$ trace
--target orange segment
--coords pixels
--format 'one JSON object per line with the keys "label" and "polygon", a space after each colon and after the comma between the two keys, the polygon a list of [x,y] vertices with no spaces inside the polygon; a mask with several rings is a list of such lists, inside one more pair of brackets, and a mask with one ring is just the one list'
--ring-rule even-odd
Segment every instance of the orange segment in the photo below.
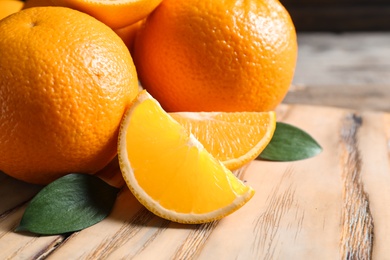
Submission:
{"label": "orange segment", "polygon": [[71,1],[67,0],[50,0],[54,5],[67,7],[84,12],[96,18],[110,27],[115,29],[124,27],[143,19],[153,11],[163,0],[75,0]]}
{"label": "orange segment", "polygon": [[258,156],[265,148],[272,138],[274,132],[276,127],[276,121],[275,112],[269,112],[187,112],[171,113],[170,115],[181,124],[196,137],[213,156],[224,163],[226,167],[232,170],[238,169]]}
{"label": "orange segment", "polygon": [[200,142],[181,125],[170,117],[161,107],[145,90],[138,95],[132,106],[125,114],[120,130],[118,146],[118,154],[119,162],[124,179],[132,192],[143,205],[157,215],[170,220],[182,223],[203,223],[222,218],[243,206],[253,195],[254,191],[251,187],[247,186],[237,178],[222,164],[206,151]]}

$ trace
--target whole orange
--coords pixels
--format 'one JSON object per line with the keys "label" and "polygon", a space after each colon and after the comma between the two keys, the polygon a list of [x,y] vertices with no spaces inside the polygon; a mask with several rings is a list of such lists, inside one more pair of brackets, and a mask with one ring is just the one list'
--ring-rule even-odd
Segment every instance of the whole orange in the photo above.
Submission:
{"label": "whole orange", "polygon": [[11,176],[27,182],[44,184],[70,172],[94,173],[109,163],[116,156],[118,129],[124,112],[138,93],[138,82],[134,65],[129,52],[122,40],[108,27],[91,16],[68,8],[58,7],[36,7],[23,10],[0,21],[0,170]]}
{"label": "whole orange", "polygon": [[140,30],[135,41],[133,57],[141,83],[162,105],[167,111],[265,111],[272,110],[282,101],[290,86],[295,69],[297,54],[297,44],[295,28],[289,14],[278,0],[250,0],[246,1],[228,0],[190,0],[184,1],[164,0],[147,19],[145,24]]}

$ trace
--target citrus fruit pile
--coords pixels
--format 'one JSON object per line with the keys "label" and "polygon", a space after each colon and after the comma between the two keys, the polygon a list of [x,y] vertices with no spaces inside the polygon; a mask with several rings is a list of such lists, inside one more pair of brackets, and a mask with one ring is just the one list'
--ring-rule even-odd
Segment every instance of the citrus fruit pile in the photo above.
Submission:
{"label": "citrus fruit pile", "polygon": [[257,157],[271,140],[276,126],[275,109],[287,92],[293,77],[297,52],[296,36],[293,24],[286,10],[277,0],[224,1],[129,0],[28,0],[24,2],[16,0],[0,1],[0,6],[7,6],[0,19],[0,123],[0,170],[13,177],[27,182],[45,184],[72,172],[95,174],[112,162],[117,154],[123,178],[129,188],[142,204],[157,215],[173,221],[185,223],[202,223],[222,218],[244,205],[254,195],[254,190],[232,173]]}

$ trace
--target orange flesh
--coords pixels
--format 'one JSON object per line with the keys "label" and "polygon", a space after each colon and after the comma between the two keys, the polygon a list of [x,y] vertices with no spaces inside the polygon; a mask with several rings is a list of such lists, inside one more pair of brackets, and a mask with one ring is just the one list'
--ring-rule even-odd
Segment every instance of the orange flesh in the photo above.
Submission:
{"label": "orange flesh", "polygon": [[[167,114],[153,120],[144,121],[148,113],[154,113],[155,106],[147,104],[154,101],[148,100],[133,110],[131,121],[144,123],[140,124],[134,124],[130,123],[127,129],[127,143],[128,159],[134,171],[134,176],[138,183],[151,198],[157,201],[165,208],[169,208],[182,213],[193,213],[200,214],[215,210],[217,204],[219,208],[231,204],[236,198],[238,194],[243,194],[248,191],[248,187],[237,181],[235,176],[227,170],[220,174],[212,175],[209,170],[215,168],[215,172],[219,172],[220,163],[208,155],[204,149],[192,144],[192,140],[186,132],[181,130],[182,126],[170,119]],[[134,138],[137,134],[146,131],[150,131],[149,140]],[[188,186],[196,185],[195,189],[188,189]],[[210,190],[215,195],[210,198]],[[136,147],[143,147],[143,149],[133,149]],[[233,185],[232,189],[225,189]],[[148,110],[141,107],[147,106]],[[172,121],[168,125],[166,121]]]}

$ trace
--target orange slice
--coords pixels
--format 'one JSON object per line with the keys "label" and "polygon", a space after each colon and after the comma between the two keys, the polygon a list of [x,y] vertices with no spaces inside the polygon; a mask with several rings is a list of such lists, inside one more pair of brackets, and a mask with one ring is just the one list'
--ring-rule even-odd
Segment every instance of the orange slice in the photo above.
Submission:
{"label": "orange slice", "polygon": [[224,163],[227,168],[234,170],[239,168],[256,158],[265,148],[272,138],[276,127],[276,119],[275,112],[186,112],[170,113],[171,116],[193,134],[214,157]]}
{"label": "orange slice", "polygon": [[161,108],[160,104],[144,90],[138,96],[131,107],[125,114],[120,129],[118,145],[118,158],[123,177],[129,188],[140,202],[153,213],[166,219],[182,223],[203,223],[222,218],[242,207],[254,194],[254,190],[238,179],[233,173],[206,151],[198,140]]}
{"label": "orange slice", "polygon": [[143,19],[153,11],[163,0],[71,0],[50,0],[54,5],[67,7],[84,12],[96,18],[110,27],[115,29],[124,27]]}

